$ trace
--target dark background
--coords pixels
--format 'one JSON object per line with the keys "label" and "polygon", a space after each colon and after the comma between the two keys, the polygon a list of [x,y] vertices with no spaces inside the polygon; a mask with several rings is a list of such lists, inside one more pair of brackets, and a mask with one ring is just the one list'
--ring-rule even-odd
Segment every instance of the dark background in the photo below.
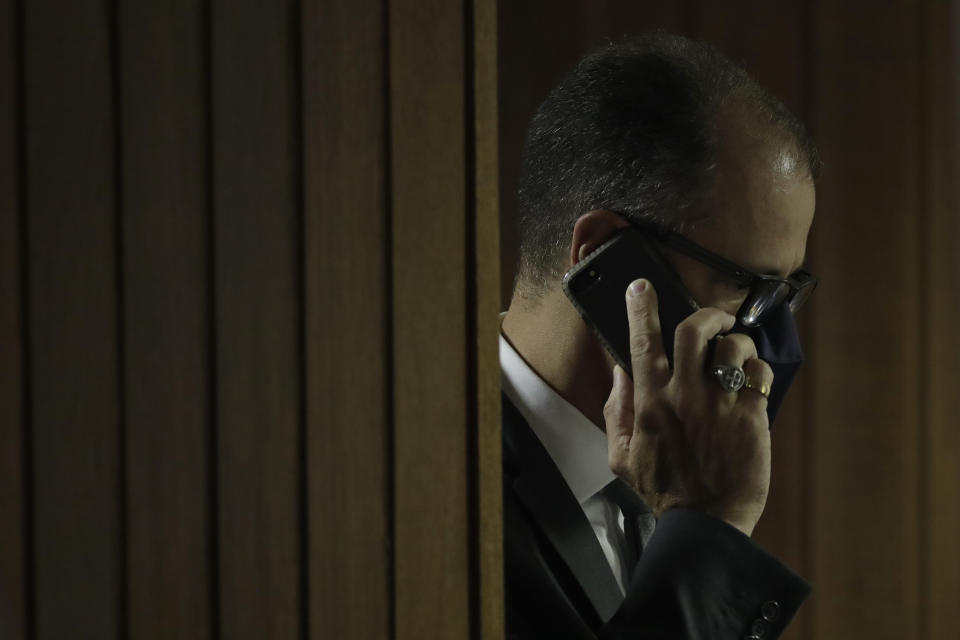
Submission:
{"label": "dark background", "polygon": [[502,297],[507,305],[516,261],[515,192],[522,140],[527,122],[552,85],[589,48],[645,30],[662,29],[711,42],[755,76],[804,120],[818,142],[825,164],[808,251],[808,268],[820,277],[820,287],[799,318],[807,360],[774,427],[774,475],[768,505],[755,537],[813,584],[813,593],[785,637],[792,639],[960,638],[954,621],[960,598],[960,480],[960,401],[960,341],[955,337],[960,315],[960,165],[958,161],[958,97],[960,17],[956,1],[687,1],[532,0],[499,3],[499,44]]}

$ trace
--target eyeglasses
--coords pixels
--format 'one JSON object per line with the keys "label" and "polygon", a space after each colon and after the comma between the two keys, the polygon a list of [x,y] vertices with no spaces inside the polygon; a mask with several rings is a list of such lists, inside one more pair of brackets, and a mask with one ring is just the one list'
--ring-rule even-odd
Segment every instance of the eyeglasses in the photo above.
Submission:
{"label": "eyeglasses", "polygon": [[661,243],[700,262],[729,277],[742,289],[749,289],[749,293],[737,312],[736,316],[741,325],[749,328],[762,325],[782,304],[787,304],[791,313],[795,314],[806,302],[817,285],[816,276],[804,270],[798,270],[786,278],[755,273],[698,245],[677,232],[664,229],[654,224],[635,220],[624,216],[634,226],[652,236]]}

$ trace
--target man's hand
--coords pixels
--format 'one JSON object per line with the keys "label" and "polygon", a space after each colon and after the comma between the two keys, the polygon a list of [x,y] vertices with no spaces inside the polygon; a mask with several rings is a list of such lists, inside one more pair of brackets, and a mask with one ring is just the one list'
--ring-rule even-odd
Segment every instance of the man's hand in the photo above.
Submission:
{"label": "man's hand", "polygon": [[[634,382],[621,367],[615,367],[613,388],[604,408],[610,468],[640,494],[658,517],[669,508],[683,507],[701,510],[726,521],[749,536],[765,507],[770,477],[770,439],[765,397],[755,390],[744,388],[737,392],[728,392],[705,373],[708,340],[733,327],[736,318],[718,309],[702,308],[687,318],[676,328],[673,372],[669,368],[661,336],[656,293],[648,281],[638,279],[626,291]],[[774,377],[769,365],[758,358],[754,342],[744,334],[729,334],[717,342],[712,364],[740,366],[751,379],[770,384]]]}

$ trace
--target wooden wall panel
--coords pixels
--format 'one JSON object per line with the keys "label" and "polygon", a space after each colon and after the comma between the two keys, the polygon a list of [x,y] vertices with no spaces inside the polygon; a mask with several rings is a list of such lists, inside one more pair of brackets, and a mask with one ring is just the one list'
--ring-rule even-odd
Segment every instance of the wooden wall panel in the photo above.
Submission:
{"label": "wooden wall panel", "polygon": [[392,274],[394,453],[395,518],[394,522],[396,638],[467,637],[471,625],[468,547],[468,484],[464,471],[468,447],[468,362],[467,219],[460,213],[467,204],[466,157],[464,3],[435,0],[394,0],[389,7],[389,47],[392,207]]}
{"label": "wooden wall panel", "polygon": [[299,182],[296,17],[294,2],[214,1],[211,8],[214,244],[216,343],[216,415],[220,615],[223,638],[296,638],[302,631],[301,484],[301,436],[300,245]]}
{"label": "wooden wall panel", "polygon": [[119,636],[121,622],[123,537],[119,511],[121,494],[119,473],[120,395],[118,391],[118,304],[117,299],[115,146],[110,27],[111,17],[104,2],[84,1],[70,2],[24,2],[26,153],[30,343],[32,442],[35,527],[34,548],[36,639],[76,637],[108,640]]}
{"label": "wooden wall panel", "polygon": [[930,0],[924,3],[920,39],[924,43],[922,67],[924,110],[922,118],[924,153],[921,163],[925,170],[919,203],[921,216],[926,219],[922,229],[921,335],[922,352],[921,379],[921,400],[925,408],[926,432],[921,434],[923,449],[921,506],[924,510],[924,532],[919,542],[922,577],[921,593],[925,598],[919,637],[948,638],[957,633],[956,612],[960,597],[960,551],[956,548],[960,535],[960,431],[957,427],[960,405],[957,387],[960,376],[960,339],[957,334],[960,303],[957,287],[960,272],[960,112],[960,5]]}
{"label": "wooden wall panel", "polygon": [[388,196],[385,5],[379,0],[346,3],[339,0],[310,0],[303,5],[303,34],[306,329],[310,560],[310,629],[312,638],[367,638],[374,640],[392,637],[392,555],[389,550],[392,526],[391,349]]}
{"label": "wooden wall panel", "polygon": [[477,527],[478,545],[473,550],[473,559],[478,565],[473,584],[479,583],[479,638],[497,640],[504,638],[505,608],[503,589],[504,573],[502,535],[502,457],[499,346],[500,321],[498,143],[497,47],[497,7],[494,1],[473,2],[472,70],[473,126],[468,138],[473,138],[473,171],[467,182],[473,184],[473,193],[468,193],[468,210],[473,199],[473,250],[468,249],[468,292],[471,281],[475,281],[472,303],[474,319],[470,331],[475,334],[472,387],[469,392],[476,395],[475,452],[469,465],[475,464],[475,480],[471,489]]}
{"label": "wooden wall panel", "polygon": [[[0,543],[3,635],[34,638],[93,638],[502,637],[499,440],[495,5],[489,0],[467,3],[288,1],[283,3],[81,2],[68,4],[0,0],[11,22],[0,24],[14,54],[0,64],[0,177],[0,377],[2,469]],[[18,64],[22,58],[23,95],[18,94]],[[24,56],[18,54],[21,9]]]}
{"label": "wooden wall panel", "polygon": [[920,144],[919,116],[918,14],[915,2],[869,4],[819,3],[815,15],[815,102],[813,117],[827,167],[819,192],[811,265],[822,280],[809,314],[815,339],[810,349],[811,514],[808,530],[815,597],[811,604],[811,637],[911,638],[920,629],[918,555],[923,514],[918,505],[920,411],[919,400],[919,324],[918,211]]}
{"label": "wooden wall panel", "polygon": [[123,198],[123,247],[127,446],[125,451],[127,474],[129,633],[138,639],[161,638],[201,639],[210,637],[212,624],[210,514],[208,470],[210,409],[210,309],[208,267],[208,177],[206,48],[203,5],[182,1],[161,4],[144,0],[118,4]]}
{"label": "wooden wall panel", "polygon": [[20,127],[18,69],[20,59],[17,2],[6,0],[0,3],[0,40],[4,51],[0,58],[0,513],[5,515],[0,521],[0,637],[20,638],[25,634],[25,544],[24,529],[25,503],[24,427],[26,418],[23,403],[23,368],[21,266],[21,207],[19,153]]}

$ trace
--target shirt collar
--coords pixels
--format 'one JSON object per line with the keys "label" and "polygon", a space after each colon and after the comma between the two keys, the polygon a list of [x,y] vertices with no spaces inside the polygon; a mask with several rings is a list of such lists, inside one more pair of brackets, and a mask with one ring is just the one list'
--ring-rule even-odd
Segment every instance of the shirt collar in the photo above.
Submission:
{"label": "shirt collar", "polygon": [[499,341],[502,389],[525,419],[552,459],[574,495],[581,505],[615,478],[608,464],[608,447],[605,433],[599,429],[577,409],[554,390],[528,364],[501,333]]}

